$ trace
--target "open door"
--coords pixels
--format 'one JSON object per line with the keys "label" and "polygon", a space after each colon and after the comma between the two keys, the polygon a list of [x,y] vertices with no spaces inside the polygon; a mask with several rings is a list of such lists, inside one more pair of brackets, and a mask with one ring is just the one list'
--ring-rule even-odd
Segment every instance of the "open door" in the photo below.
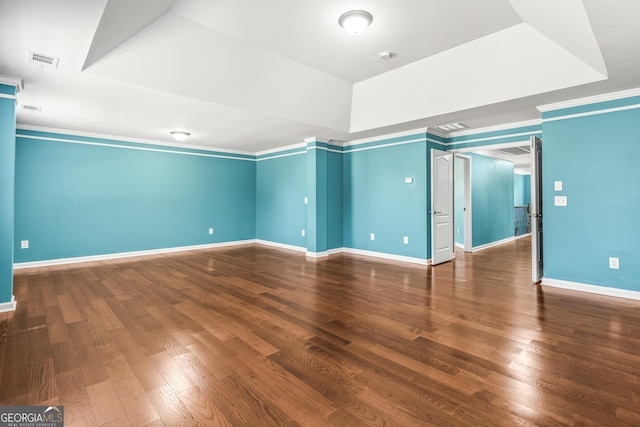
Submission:
{"label": "open door", "polygon": [[431,226],[432,234],[431,243],[432,265],[439,264],[453,259],[454,251],[454,210],[453,206],[454,190],[453,173],[454,157],[453,153],[449,153],[439,150],[431,149],[431,212]]}
{"label": "open door", "polygon": [[532,135],[531,140],[531,210],[530,214],[531,224],[532,266],[532,278],[534,283],[539,282],[543,276],[543,239],[542,196],[542,140]]}

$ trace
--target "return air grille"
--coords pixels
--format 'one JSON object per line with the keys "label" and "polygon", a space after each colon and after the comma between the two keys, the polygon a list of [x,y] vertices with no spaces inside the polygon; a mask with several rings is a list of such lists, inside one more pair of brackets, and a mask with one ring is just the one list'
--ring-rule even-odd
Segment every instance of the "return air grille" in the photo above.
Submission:
{"label": "return air grille", "polygon": [[40,65],[49,67],[54,68],[58,67],[59,58],[37,53],[30,51],[29,54],[29,61]]}
{"label": "return air grille", "polygon": [[22,110],[30,111],[35,112],[41,112],[41,107],[37,106],[29,105],[21,105]]}

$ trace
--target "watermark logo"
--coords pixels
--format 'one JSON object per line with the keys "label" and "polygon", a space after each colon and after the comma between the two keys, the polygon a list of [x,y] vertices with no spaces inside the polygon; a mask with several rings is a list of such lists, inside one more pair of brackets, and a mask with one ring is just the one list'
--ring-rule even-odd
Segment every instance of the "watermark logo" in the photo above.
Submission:
{"label": "watermark logo", "polygon": [[0,427],[64,427],[64,406],[0,406]]}

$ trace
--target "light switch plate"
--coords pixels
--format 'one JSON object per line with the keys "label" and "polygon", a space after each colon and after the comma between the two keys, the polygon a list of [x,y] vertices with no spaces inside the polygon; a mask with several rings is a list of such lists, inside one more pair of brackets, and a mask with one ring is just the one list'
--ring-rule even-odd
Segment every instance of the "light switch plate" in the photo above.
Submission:
{"label": "light switch plate", "polygon": [[563,182],[561,181],[554,181],[554,191],[562,191],[563,189]]}

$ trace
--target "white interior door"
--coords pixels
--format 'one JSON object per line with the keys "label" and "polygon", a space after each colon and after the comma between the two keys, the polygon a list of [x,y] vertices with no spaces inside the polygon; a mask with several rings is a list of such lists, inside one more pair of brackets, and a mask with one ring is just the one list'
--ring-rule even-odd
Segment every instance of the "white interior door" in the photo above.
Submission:
{"label": "white interior door", "polygon": [[531,232],[532,266],[532,276],[533,282],[539,282],[543,276],[543,239],[542,196],[542,141],[535,136],[531,138]]}
{"label": "white interior door", "polygon": [[453,204],[454,192],[453,173],[454,155],[440,150],[431,149],[431,213],[432,236],[431,243],[432,265],[439,264],[453,259],[454,251],[454,213]]}

